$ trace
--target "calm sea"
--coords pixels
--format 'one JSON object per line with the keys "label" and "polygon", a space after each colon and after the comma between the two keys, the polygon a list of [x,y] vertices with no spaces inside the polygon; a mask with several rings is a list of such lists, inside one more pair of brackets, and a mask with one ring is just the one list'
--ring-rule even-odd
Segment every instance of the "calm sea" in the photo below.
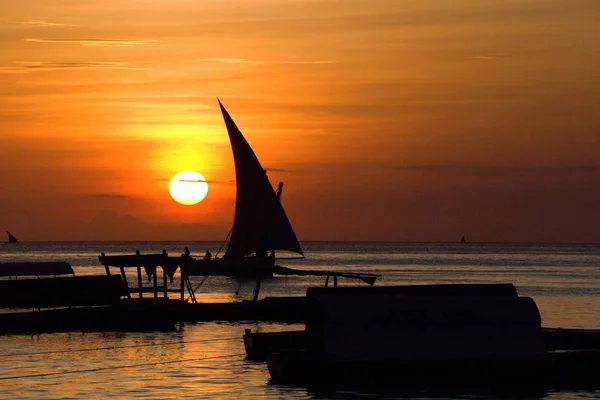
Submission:
{"label": "calm sea", "polygon": [[[307,389],[269,384],[269,376],[264,364],[245,361],[241,336],[245,328],[261,331],[291,330],[302,329],[302,325],[265,323],[200,323],[186,325],[171,333],[69,333],[0,336],[0,398],[13,399],[47,398],[66,399],[97,398],[115,399],[246,398],[292,398],[360,398],[381,397],[382,393],[315,393]],[[376,285],[444,283],[482,283],[513,282],[521,295],[533,297],[541,311],[544,327],[600,328],[600,245],[583,244],[375,243],[320,243],[303,243],[307,259],[282,262],[286,266],[314,269],[329,269],[378,273],[384,276]],[[146,253],[156,253],[166,250],[172,255],[179,255],[187,245],[194,254],[201,255],[209,248],[214,255],[220,244],[192,242],[120,242],[64,243],[21,243],[14,245],[0,245],[0,262],[19,261],[64,260],[72,264],[77,275],[105,274],[96,257],[103,251],[107,254]],[[232,301],[251,298],[253,282],[240,282],[226,278],[210,277],[198,290],[199,301]],[[323,278],[287,277],[264,281],[261,296],[303,294],[308,286],[324,285]],[[542,397],[559,399],[594,397],[600,393],[561,393],[547,393]],[[359,284],[345,281],[339,284]]]}

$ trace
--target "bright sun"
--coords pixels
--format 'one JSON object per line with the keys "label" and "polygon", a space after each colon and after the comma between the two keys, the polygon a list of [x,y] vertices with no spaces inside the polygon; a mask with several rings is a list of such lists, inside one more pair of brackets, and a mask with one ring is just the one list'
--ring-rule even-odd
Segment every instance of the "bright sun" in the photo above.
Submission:
{"label": "bright sun", "polygon": [[171,180],[169,186],[169,191],[173,199],[179,203],[185,205],[193,205],[198,203],[206,197],[208,190],[208,185],[204,177],[199,173],[192,171],[184,171],[175,175]]}

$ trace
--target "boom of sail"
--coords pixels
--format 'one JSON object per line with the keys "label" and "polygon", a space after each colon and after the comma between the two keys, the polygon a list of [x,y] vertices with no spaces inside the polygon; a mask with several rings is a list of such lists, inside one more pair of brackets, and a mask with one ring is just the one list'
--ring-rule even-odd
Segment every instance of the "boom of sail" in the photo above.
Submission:
{"label": "boom of sail", "polygon": [[234,221],[230,239],[223,259],[239,259],[250,255],[263,256],[270,252],[273,257],[274,252],[280,250],[289,251],[304,256],[302,249],[279,199],[268,178],[265,170],[261,165],[252,149],[231,117],[219,100],[219,104],[230,139],[236,171],[236,200]]}

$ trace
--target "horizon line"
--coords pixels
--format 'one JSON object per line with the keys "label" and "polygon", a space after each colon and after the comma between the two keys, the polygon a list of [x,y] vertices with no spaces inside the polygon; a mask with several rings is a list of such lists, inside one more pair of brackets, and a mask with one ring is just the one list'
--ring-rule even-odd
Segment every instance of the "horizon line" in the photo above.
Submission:
{"label": "horizon line", "polygon": [[[300,240],[300,243],[379,243],[432,244],[459,244],[467,246],[471,244],[527,244],[531,245],[535,244],[556,245],[600,245],[600,242],[570,241],[562,241],[558,242],[546,241],[468,241],[462,244],[459,240],[451,241],[422,241],[400,240],[337,240]],[[16,244],[29,243],[225,243],[222,239],[220,240],[28,240],[21,240]]]}

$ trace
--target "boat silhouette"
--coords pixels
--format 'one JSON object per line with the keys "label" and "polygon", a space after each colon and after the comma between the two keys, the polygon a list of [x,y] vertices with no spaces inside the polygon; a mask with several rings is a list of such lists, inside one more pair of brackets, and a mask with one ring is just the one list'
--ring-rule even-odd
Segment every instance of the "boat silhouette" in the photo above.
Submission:
{"label": "boat silhouette", "polygon": [[[194,258],[187,246],[181,257],[170,257],[164,249],[162,254],[142,254],[138,251],[135,255],[107,255],[102,253],[99,259],[109,275],[109,267],[119,267],[126,283],[124,268],[137,267],[138,289],[128,289],[128,298],[136,294],[141,300],[144,289],[141,282],[141,266],[152,277],[154,297],[158,298],[157,266],[163,267],[164,297],[168,299],[167,276],[173,277],[177,267],[181,268],[180,300],[184,302],[184,289],[187,288],[192,303],[196,303],[193,287],[188,277],[226,276],[231,278],[256,281],[253,297],[254,306],[248,306],[243,303],[222,306],[222,304],[208,305],[196,304],[191,313],[195,319],[200,318],[196,308],[204,307],[200,313],[204,319],[214,315],[221,319],[226,317],[239,320],[252,314],[254,318],[277,315],[295,318],[302,313],[300,309],[304,307],[303,298],[267,298],[259,305],[258,298],[262,279],[279,275],[320,276],[325,278],[325,286],[329,285],[331,277],[333,287],[337,287],[339,278],[359,280],[373,286],[379,274],[323,270],[300,270],[276,265],[276,260],[305,258],[303,251],[280,201],[283,188],[283,182],[274,190],[265,170],[252,149],[222,103],[218,101],[232,147],[236,177],[236,193],[235,214],[232,228],[227,237],[226,248],[223,257],[213,256],[208,250],[203,258]],[[276,251],[296,254],[290,257],[281,257]],[[298,312],[291,311],[298,304]]]}
{"label": "boat silhouette", "polygon": [[286,259],[305,258],[302,249],[280,201],[284,183],[280,182],[275,192],[265,170],[262,166],[257,157],[226,109],[219,100],[219,106],[226,126],[232,149],[236,176],[236,193],[235,214],[232,228],[229,235],[224,256],[212,258],[209,251],[203,259],[188,258],[181,266],[185,274],[192,276],[222,275],[239,278],[258,279],[272,276],[276,268],[275,261],[283,258],[276,256],[276,251],[285,251],[297,255]]}
{"label": "boat silhouette", "polygon": [[8,240],[5,242],[3,243],[7,244],[11,244],[18,243],[18,241],[14,235],[13,235],[8,231],[6,231],[8,236]]}

